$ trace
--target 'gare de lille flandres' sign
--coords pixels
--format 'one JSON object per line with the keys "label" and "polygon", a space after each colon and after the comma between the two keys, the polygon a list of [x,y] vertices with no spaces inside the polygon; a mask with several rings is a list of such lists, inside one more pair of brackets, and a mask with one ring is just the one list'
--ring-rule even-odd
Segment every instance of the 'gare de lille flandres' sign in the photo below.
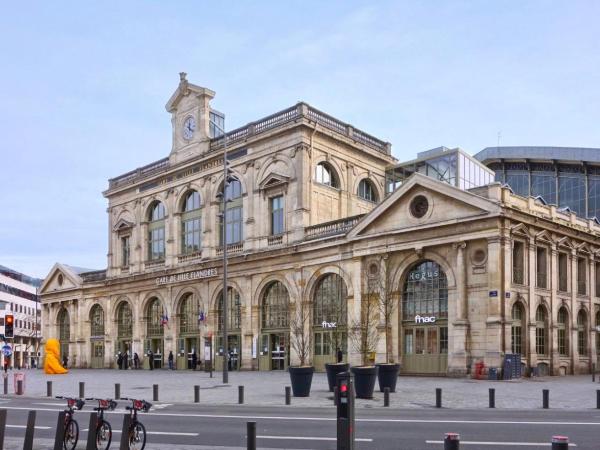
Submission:
{"label": "'gare de lille flandres' sign", "polygon": [[156,285],[161,285],[193,280],[208,278],[218,276],[217,268],[208,268],[208,269],[186,272],[168,276],[156,277]]}

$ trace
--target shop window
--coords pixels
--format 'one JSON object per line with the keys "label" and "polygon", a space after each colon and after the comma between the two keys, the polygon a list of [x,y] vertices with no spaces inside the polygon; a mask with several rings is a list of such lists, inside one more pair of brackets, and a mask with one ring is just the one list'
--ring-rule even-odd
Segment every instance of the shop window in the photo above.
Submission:
{"label": "shop window", "polygon": [[557,333],[558,331],[558,351],[561,356],[568,356],[569,352],[569,323],[568,312],[564,306],[559,309],[558,314]]}
{"label": "shop window", "polygon": [[568,291],[568,255],[565,253],[559,253],[558,258],[558,287],[559,291],[566,292]]}
{"label": "shop window", "polygon": [[537,287],[542,288],[547,288],[547,256],[548,252],[546,248],[542,247],[537,247],[536,252],[536,281]]}
{"label": "shop window", "polygon": [[578,295],[586,295],[587,291],[587,260],[581,257],[577,259],[577,283]]}
{"label": "shop window", "polygon": [[512,257],[513,279],[513,283],[518,284],[524,284],[525,277],[525,273],[524,266],[525,268],[524,257],[524,250],[525,246],[523,242],[519,241],[514,241],[513,244]]}
{"label": "shop window", "polygon": [[580,356],[587,356],[587,315],[584,310],[580,310],[577,317],[577,326],[578,352]]}

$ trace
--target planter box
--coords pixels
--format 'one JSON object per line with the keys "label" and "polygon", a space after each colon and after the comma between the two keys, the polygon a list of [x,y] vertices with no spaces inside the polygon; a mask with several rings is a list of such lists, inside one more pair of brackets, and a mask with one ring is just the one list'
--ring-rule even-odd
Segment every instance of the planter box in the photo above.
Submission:
{"label": "planter box", "polygon": [[330,393],[334,391],[334,388],[337,384],[337,374],[343,372],[347,372],[349,369],[349,363],[335,363],[331,364],[325,364],[329,389]]}
{"label": "planter box", "polygon": [[314,370],[315,367],[309,366],[307,367],[289,367],[288,370],[290,375],[292,391],[294,397],[308,397],[310,394],[310,392]]}

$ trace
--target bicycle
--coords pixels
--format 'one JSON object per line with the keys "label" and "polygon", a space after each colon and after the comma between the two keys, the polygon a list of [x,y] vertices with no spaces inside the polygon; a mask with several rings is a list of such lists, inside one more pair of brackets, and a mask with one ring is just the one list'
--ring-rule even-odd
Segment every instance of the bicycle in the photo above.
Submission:
{"label": "bicycle", "polygon": [[146,430],[143,424],[137,420],[137,411],[148,412],[152,405],[148,402],[144,400],[140,400],[129,398],[121,398],[124,400],[128,400],[132,401],[132,406],[126,407],[126,410],[131,411],[131,420],[128,433],[129,450],[144,450],[146,442]]}
{"label": "bicycle", "polygon": [[112,440],[112,429],[110,423],[104,419],[104,411],[109,410],[114,410],[118,403],[111,399],[85,398],[87,400],[94,400],[98,401],[98,407],[93,410],[98,412],[98,415],[96,425],[96,450],[108,450]]}
{"label": "bicycle", "polygon": [[75,450],[79,436],[79,426],[77,422],[73,417],[75,410],[81,410],[85,404],[85,401],[81,399],[60,396],[56,396],[57,399],[67,399],[67,409],[64,410],[65,414],[65,429],[63,441],[63,446],[64,450]]}

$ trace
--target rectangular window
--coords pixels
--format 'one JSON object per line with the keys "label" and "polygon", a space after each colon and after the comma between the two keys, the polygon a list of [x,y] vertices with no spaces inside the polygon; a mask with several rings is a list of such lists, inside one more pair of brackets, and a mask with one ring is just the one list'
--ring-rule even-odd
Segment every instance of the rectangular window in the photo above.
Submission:
{"label": "rectangular window", "polygon": [[404,333],[404,353],[407,354],[413,354],[414,350],[413,345],[413,330],[411,329],[407,329]]}
{"label": "rectangular window", "polygon": [[513,241],[513,250],[512,254],[513,260],[512,262],[513,266],[513,282],[516,284],[524,284],[525,277],[524,272],[524,243],[519,241]]}
{"label": "rectangular window", "polygon": [[558,332],[558,346],[559,354],[563,356],[567,356],[568,354],[567,341],[566,330],[563,325],[563,327],[559,327]]}
{"label": "rectangular window", "polygon": [[539,355],[546,355],[546,337],[545,328],[540,326],[536,327],[536,353]]}
{"label": "rectangular window", "polygon": [[422,328],[419,328],[415,329],[415,353],[418,354],[424,354],[425,352],[425,330]]}
{"label": "rectangular window", "polygon": [[559,253],[558,258],[558,274],[559,280],[558,287],[559,291],[568,292],[568,258],[567,254],[563,253]]}
{"label": "rectangular window", "polygon": [[448,352],[448,328],[446,327],[442,327],[439,329],[440,333],[440,353],[443,354],[447,354]]}
{"label": "rectangular window", "polygon": [[437,328],[433,327],[432,328],[428,328],[427,333],[427,353],[430,354],[437,354],[438,352],[438,347]]}
{"label": "rectangular window", "polygon": [[159,227],[149,231],[149,260],[161,260],[165,258],[165,227]]}
{"label": "rectangular window", "polygon": [[537,250],[536,266],[537,274],[537,287],[543,288],[547,288],[547,249],[542,247],[538,247]]}
{"label": "rectangular window", "polygon": [[242,238],[242,207],[235,207],[227,209],[226,222],[227,244],[235,244],[241,242]]}
{"label": "rectangular window", "polygon": [[578,291],[577,291],[579,295],[586,295],[587,291],[587,260],[584,258],[578,258],[577,263],[577,273]]}
{"label": "rectangular window", "polygon": [[130,263],[130,236],[126,236],[121,238],[121,266],[124,267],[128,267]]}
{"label": "rectangular window", "polygon": [[521,354],[522,352],[522,330],[521,326],[512,326],[511,328],[512,346],[512,352],[515,353]]}
{"label": "rectangular window", "polygon": [[587,351],[586,332],[587,331],[579,329],[577,333],[578,337],[578,352],[580,356],[587,356]]}
{"label": "rectangular window", "polygon": [[196,252],[200,250],[201,228],[201,218],[192,218],[194,219],[185,220],[182,225],[182,253],[191,253]]}
{"label": "rectangular window", "polygon": [[278,196],[270,199],[271,226],[271,235],[278,235],[284,233],[284,209],[283,196]]}

